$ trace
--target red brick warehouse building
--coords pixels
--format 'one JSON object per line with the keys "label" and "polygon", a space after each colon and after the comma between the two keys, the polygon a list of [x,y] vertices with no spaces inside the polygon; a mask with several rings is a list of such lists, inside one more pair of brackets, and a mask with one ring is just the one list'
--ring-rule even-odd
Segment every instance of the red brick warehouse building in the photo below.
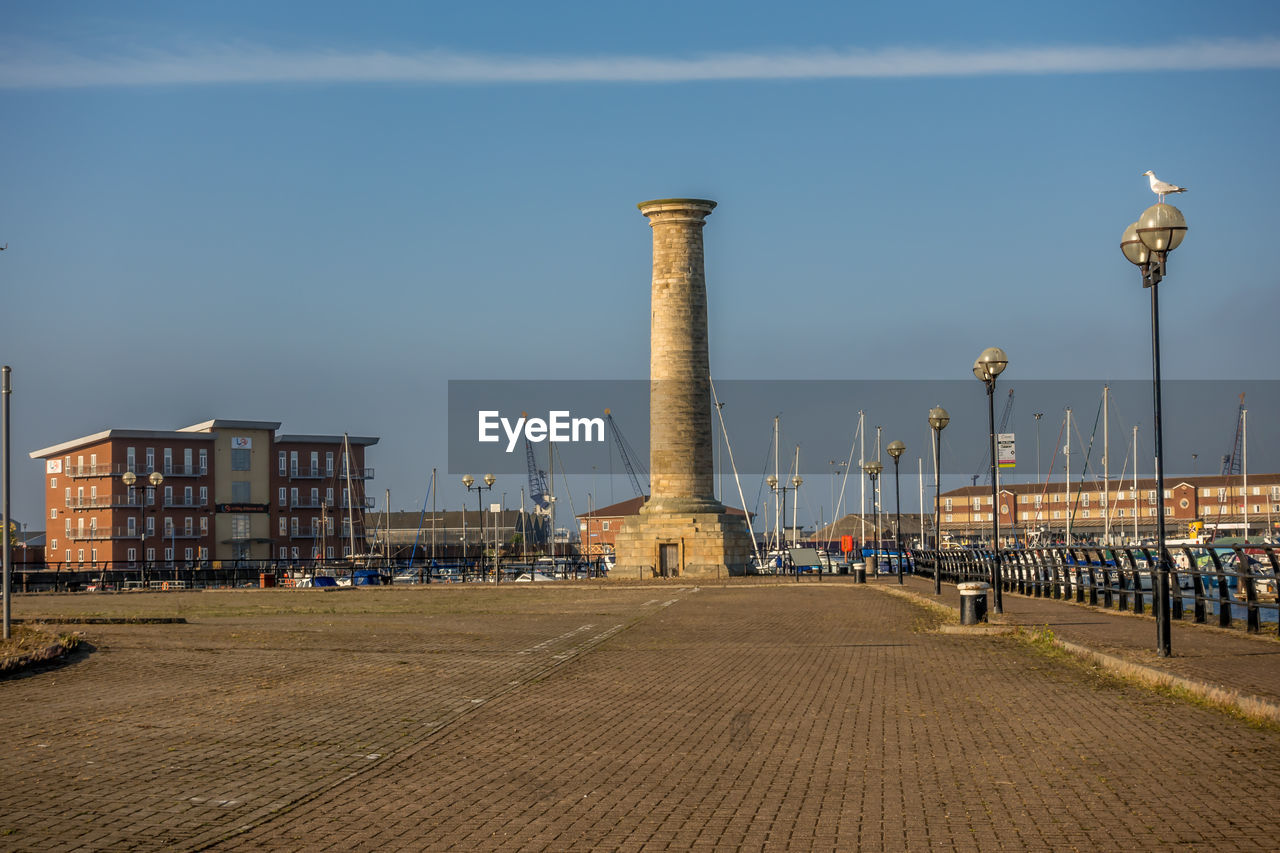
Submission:
{"label": "red brick warehouse building", "polygon": [[136,566],[140,560],[168,564],[212,561],[331,558],[364,551],[365,484],[375,473],[365,466],[365,448],[378,442],[376,437],[276,434],[281,423],[216,419],[173,431],[111,429],[31,452],[31,458],[45,460],[46,526],[46,562],[51,564]]}

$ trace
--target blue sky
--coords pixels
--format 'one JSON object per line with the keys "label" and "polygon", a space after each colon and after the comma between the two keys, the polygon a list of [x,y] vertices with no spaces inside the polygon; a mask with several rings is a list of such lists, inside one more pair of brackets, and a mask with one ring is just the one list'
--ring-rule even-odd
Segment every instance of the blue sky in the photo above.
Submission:
{"label": "blue sky", "polygon": [[[1166,377],[1275,380],[1273,349],[1280,297],[1271,245],[1278,218],[1267,176],[1280,172],[1280,5],[1265,2],[1167,3],[1123,17],[1114,3],[651,4],[5,3],[0,59],[0,275],[6,300],[3,359],[14,371],[15,518],[41,517],[40,469],[26,451],[112,426],[166,429],[214,417],[283,420],[285,430],[382,435],[370,458],[396,509],[419,504],[432,466],[441,467],[441,502],[456,506],[463,490],[446,468],[445,391],[448,379],[642,379],[647,365],[649,232],[634,203],[665,196],[711,197],[721,203],[706,225],[713,373],[731,379],[966,379],[975,354],[993,344],[1010,352],[1008,379],[1142,379],[1150,372],[1148,301],[1117,246],[1122,229],[1153,201],[1143,170],[1192,188],[1176,201],[1192,228],[1162,287]],[[1233,412],[1206,413],[1201,460],[1226,452]],[[1030,434],[1030,412],[1015,411],[1015,430]],[[770,426],[730,424],[747,437]],[[513,501],[521,482],[501,483]]]}

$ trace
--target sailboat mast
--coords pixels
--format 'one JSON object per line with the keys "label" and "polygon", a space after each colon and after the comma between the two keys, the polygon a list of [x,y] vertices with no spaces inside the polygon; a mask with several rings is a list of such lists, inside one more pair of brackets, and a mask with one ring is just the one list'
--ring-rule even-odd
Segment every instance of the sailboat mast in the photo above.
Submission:
{"label": "sailboat mast", "polygon": [[799,477],[799,456],[800,448],[797,443],[795,453],[795,478],[793,481],[793,503],[792,526],[792,547],[798,547],[797,532],[798,499]]}
{"label": "sailboat mast", "polygon": [[436,475],[437,469],[433,466],[431,484],[432,506],[432,529],[431,558],[433,566],[436,560],[436,524],[437,520],[436,505]]}
{"label": "sailboat mast", "polygon": [[863,469],[865,462],[865,444],[864,411],[859,409],[858,416],[859,454],[859,472],[860,502],[859,511],[861,532],[860,539],[860,546],[864,544],[866,540],[865,495],[866,478]]}
{"label": "sailboat mast", "polygon": [[1247,410],[1242,408],[1240,413],[1242,440],[1242,490],[1244,533],[1244,542],[1248,544],[1249,526],[1248,502],[1247,457]]}
{"label": "sailboat mast", "polygon": [[1065,542],[1066,546],[1071,547],[1071,525],[1073,512],[1071,490],[1070,444],[1071,440],[1071,416],[1072,410],[1068,407],[1066,411],[1066,433],[1067,441],[1065,448],[1066,494],[1066,523]]}
{"label": "sailboat mast", "polygon": [[1109,428],[1108,414],[1109,386],[1104,385],[1103,394],[1103,424],[1104,440],[1103,457],[1104,479],[1103,500],[1104,522],[1104,544],[1111,545],[1110,530],[1111,504],[1109,490]]}
{"label": "sailboat mast", "polygon": [[[775,507],[773,548],[778,550],[781,546],[781,518],[779,500],[780,493],[777,488],[774,489]],[[775,483],[780,483],[779,476],[779,461],[778,457],[779,443],[779,416],[776,415],[774,421],[774,462],[775,468],[774,475]]]}
{"label": "sailboat mast", "polygon": [[1137,545],[1139,541],[1138,500],[1138,449],[1137,444],[1138,428],[1135,424],[1133,428],[1133,452],[1134,460],[1133,483],[1133,504],[1134,526],[1134,544]]}
{"label": "sailboat mast", "polygon": [[355,533],[353,517],[354,500],[355,496],[352,486],[350,445],[348,434],[344,432],[344,467],[347,490],[347,520],[348,546],[349,556],[354,557],[356,552],[354,538]]}

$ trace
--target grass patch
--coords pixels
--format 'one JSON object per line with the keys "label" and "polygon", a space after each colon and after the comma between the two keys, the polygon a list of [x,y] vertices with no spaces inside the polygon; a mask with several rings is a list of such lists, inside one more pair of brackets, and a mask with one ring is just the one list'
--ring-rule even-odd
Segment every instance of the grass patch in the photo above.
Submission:
{"label": "grass patch", "polygon": [[30,666],[55,660],[74,650],[81,644],[80,634],[55,632],[42,624],[12,626],[11,637],[7,640],[0,640],[0,675],[10,674]]}

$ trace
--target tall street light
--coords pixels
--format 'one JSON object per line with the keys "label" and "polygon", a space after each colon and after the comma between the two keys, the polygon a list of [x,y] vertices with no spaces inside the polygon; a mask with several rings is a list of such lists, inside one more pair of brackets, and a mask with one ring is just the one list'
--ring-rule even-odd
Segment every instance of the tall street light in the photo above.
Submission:
{"label": "tall street light", "polygon": [[[139,504],[140,512],[140,518],[143,522],[140,534],[141,562],[140,579],[142,588],[146,589],[146,555],[145,551],[146,537],[145,519],[146,515],[146,496],[145,489]],[[152,471],[147,480],[152,488],[153,497],[158,490],[164,479],[163,473],[157,471]],[[120,476],[123,484],[132,492],[138,477],[133,471],[127,471]]]}
{"label": "tall street light", "polygon": [[[476,484],[475,480],[469,473],[461,479],[468,491],[476,491],[477,497],[478,512],[480,513],[481,523],[480,550],[481,550],[480,561],[481,567],[483,563],[483,551],[485,543],[484,532],[484,518],[482,500],[483,491],[491,490],[496,479],[495,475],[489,473],[484,476],[484,486]],[[464,542],[464,558],[465,556],[465,540]]]}
{"label": "tall street light", "polygon": [[1008,363],[1007,355],[999,347],[991,347],[984,350],[975,362],[973,368],[973,374],[986,385],[989,413],[992,498],[992,536],[993,558],[991,572],[991,583],[993,590],[993,613],[1002,614],[1001,563],[999,533],[998,459],[994,417],[994,394],[996,378],[1004,370]]}
{"label": "tall street light", "polygon": [[895,497],[896,501],[895,514],[895,547],[898,553],[898,581],[901,586],[904,582],[904,562],[902,549],[900,528],[901,518],[899,467],[899,458],[906,450],[905,444],[898,439],[887,445],[886,450],[893,458],[895,479]]}
{"label": "tall street light", "polygon": [[1139,220],[1125,228],[1120,247],[1126,259],[1140,268],[1144,288],[1150,289],[1153,377],[1154,443],[1157,502],[1157,563],[1156,578],[1157,598],[1155,609],[1157,632],[1157,654],[1164,658],[1171,654],[1171,629],[1169,567],[1165,551],[1164,489],[1158,286],[1165,275],[1167,255],[1181,244],[1187,230],[1186,221],[1178,208],[1158,202],[1144,211]]}
{"label": "tall street light", "polygon": [[882,464],[877,460],[873,459],[864,463],[863,470],[871,481],[871,487],[873,502],[873,511],[875,544],[873,548],[873,557],[875,573],[879,574],[879,555],[880,539],[879,514],[880,504],[878,499],[877,484],[878,478],[883,468]]}
{"label": "tall street light", "polygon": [[948,412],[940,405],[929,410],[928,421],[933,432],[934,442],[935,487],[934,530],[934,579],[935,595],[941,595],[940,568],[941,556],[940,527],[940,433],[949,424],[950,418]]}

